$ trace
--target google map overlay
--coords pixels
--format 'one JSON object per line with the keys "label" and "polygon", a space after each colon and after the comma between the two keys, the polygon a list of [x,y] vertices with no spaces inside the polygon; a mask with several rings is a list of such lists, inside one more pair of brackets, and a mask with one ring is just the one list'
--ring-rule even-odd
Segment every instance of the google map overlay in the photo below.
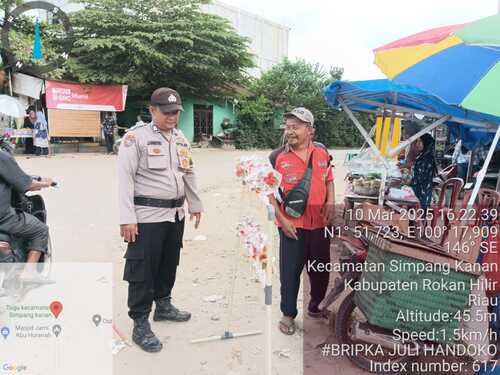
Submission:
{"label": "google map overlay", "polygon": [[112,306],[111,265],[104,263],[56,263],[40,265],[35,269],[27,269],[25,264],[4,264],[0,265],[0,374],[45,375],[81,374],[112,375],[112,354],[111,350],[112,330]]}

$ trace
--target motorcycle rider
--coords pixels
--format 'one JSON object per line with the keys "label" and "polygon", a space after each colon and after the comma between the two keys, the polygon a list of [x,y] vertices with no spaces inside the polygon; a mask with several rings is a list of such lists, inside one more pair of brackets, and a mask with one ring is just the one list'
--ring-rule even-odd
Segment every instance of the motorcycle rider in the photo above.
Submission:
{"label": "motorcycle rider", "polygon": [[[16,212],[12,205],[12,196],[13,190],[23,194],[27,191],[36,191],[51,186],[52,180],[48,178],[37,181],[34,180],[21,169],[11,154],[0,148],[0,233],[14,236],[25,240],[27,244],[27,265],[23,273],[22,278],[30,278],[29,271],[29,264],[37,263],[48,250],[48,239],[49,233],[47,225],[32,215],[22,212]],[[0,246],[0,262],[17,262],[11,249],[6,246]]]}

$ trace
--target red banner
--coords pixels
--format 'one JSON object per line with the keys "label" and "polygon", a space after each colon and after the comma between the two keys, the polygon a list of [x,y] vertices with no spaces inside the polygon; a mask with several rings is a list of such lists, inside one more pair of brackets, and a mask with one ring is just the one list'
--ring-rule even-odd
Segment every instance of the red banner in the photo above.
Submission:
{"label": "red banner", "polygon": [[54,81],[46,81],[46,98],[47,108],[52,109],[87,110],[98,111],[124,111],[127,91],[127,86],[123,85],[83,85],[75,83],[70,83]]}

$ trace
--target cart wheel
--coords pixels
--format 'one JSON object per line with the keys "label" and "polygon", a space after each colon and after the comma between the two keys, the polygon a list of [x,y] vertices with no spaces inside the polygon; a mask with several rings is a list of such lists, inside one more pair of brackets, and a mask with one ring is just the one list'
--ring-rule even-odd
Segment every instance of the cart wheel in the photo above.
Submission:
{"label": "cart wheel", "polygon": [[[366,322],[364,315],[356,305],[354,299],[355,292],[351,292],[343,301],[338,311],[335,323],[335,331],[337,339],[340,345],[344,344],[353,347],[356,345],[364,345],[369,346],[373,344],[352,340],[352,330],[356,322]],[[373,373],[382,374],[397,374],[401,372],[397,371],[375,371],[373,370],[383,366],[377,366],[388,362],[395,363],[395,362],[404,363],[408,362],[409,357],[403,356],[393,356],[389,355],[389,351],[383,355],[370,355],[367,350],[362,353],[355,355],[351,353],[347,356],[352,363],[363,370]]]}

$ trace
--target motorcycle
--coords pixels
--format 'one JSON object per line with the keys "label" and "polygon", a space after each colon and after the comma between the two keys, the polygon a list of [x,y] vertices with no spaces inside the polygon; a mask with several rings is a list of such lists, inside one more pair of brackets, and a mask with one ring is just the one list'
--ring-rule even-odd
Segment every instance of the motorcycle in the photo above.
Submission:
{"label": "motorcycle", "polygon": [[[0,232],[0,271],[0,296],[17,294],[27,286],[20,281],[18,276],[27,260],[28,254],[28,250],[24,240],[8,233],[4,233]],[[24,212],[34,216],[44,223],[47,223],[47,212],[43,198],[37,194],[22,193],[13,190],[11,206],[18,212]],[[40,284],[47,279],[50,272],[50,266],[54,256],[54,251],[49,236],[49,241],[47,253],[42,256],[35,268],[39,276],[39,281],[31,284]],[[14,149],[6,136],[0,137],[0,148],[3,150],[12,154]],[[31,176],[35,180],[40,181],[42,177],[36,176]],[[53,182],[51,187],[58,187],[57,183]]]}

